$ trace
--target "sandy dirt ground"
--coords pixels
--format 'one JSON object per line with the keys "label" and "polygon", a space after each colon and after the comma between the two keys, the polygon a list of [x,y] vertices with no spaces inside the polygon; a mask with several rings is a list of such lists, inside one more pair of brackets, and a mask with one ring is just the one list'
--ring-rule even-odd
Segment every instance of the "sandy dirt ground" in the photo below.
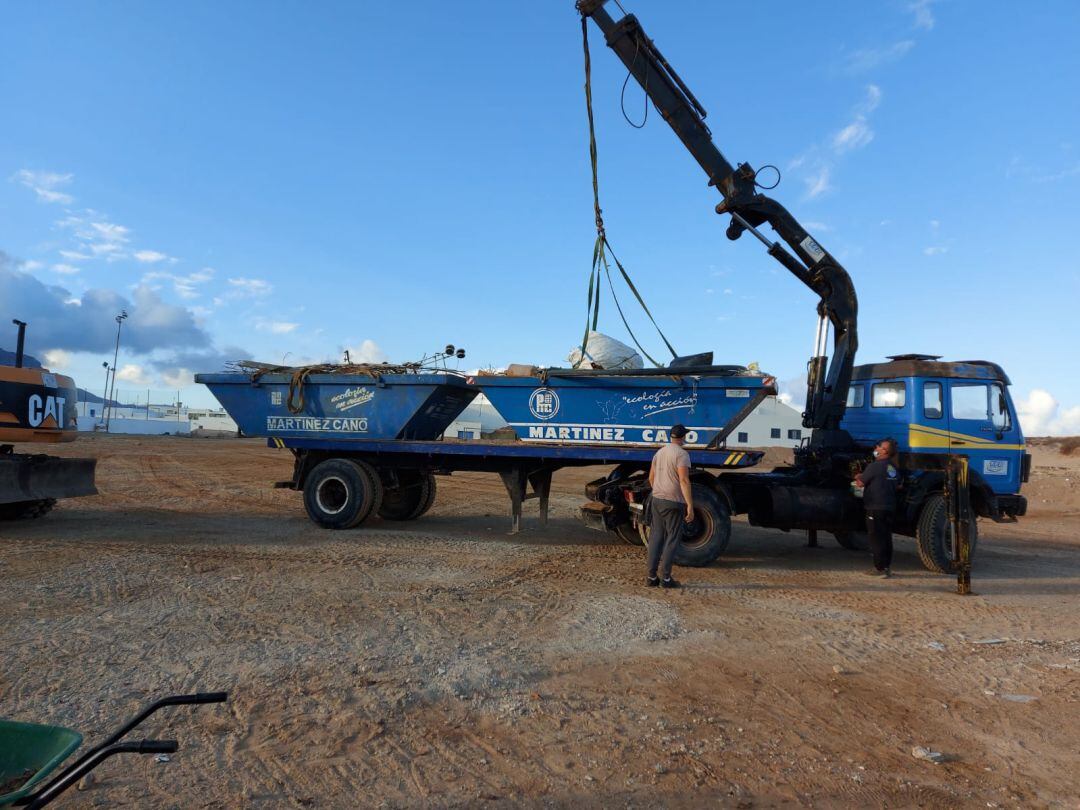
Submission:
{"label": "sandy dirt ground", "polygon": [[[154,695],[226,688],[233,695],[228,705],[173,709],[150,720],[141,736],[179,739],[182,748],[168,762],[132,755],[103,764],[87,791],[70,793],[58,806],[166,808],[486,806],[770,806],[1075,807],[1080,790],[1080,458],[1037,446],[1029,517],[1013,527],[982,522],[972,596],[957,597],[952,580],[922,570],[909,540],[900,540],[892,581],[863,577],[870,560],[824,539],[821,549],[805,548],[805,538],[736,524],[728,554],[711,568],[678,570],[687,587],[671,592],[643,588],[643,552],[576,522],[583,485],[597,470],[574,470],[555,477],[551,526],[508,537],[505,495],[496,476],[464,474],[442,479],[435,508],[413,524],[372,521],[362,529],[331,533],[308,523],[298,494],[269,487],[290,474],[290,456],[256,441],[92,436],[59,452],[99,457],[99,497],[66,501],[41,521],[0,524],[0,715],[79,728],[92,740]],[[943,765],[913,758],[915,745],[945,753]]]}

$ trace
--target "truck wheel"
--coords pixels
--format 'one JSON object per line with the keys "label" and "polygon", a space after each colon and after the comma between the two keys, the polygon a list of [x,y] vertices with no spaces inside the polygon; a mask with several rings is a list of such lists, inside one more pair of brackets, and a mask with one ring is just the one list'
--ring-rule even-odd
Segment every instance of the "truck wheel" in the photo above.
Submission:
{"label": "truck wheel", "polygon": [[434,477],[430,474],[416,472],[411,474],[399,473],[400,486],[384,491],[382,502],[378,512],[381,517],[388,520],[404,521],[413,520],[426,512],[434,502],[435,486]]}
{"label": "truck wheel", "polygon": [[[927,570],[938,573],[952,573],[955,556],[952,531],[947,519],[947,510],[943,494],[933,494],[928,497],[922,507],[916,530],[916,546],[920,559]],[[977,523],[973,520],[970,525],[970,544],[972,559],[974,556],[978,539]]]}
{"label": "truck wheel", "polygon": [[33,519],[41,517],[48,513],[56,503],[56,499],[43,499],[39,500],[18,502],[0,505],[0,520],[12,520]]}
{"label": "truck wheel", "polygon": [[434,475],[428,473],[424,475],[423,488],[426,495],[419,505],[417,510],[413,517],[418,518],[425,514],[431,509],[435,502],[437,492],[436,479]]}
{"label": "truck wheel", "polygon": [[[707,485],[692,483],[692,494],[694,505],[695,519],[688,527],[674,555],[675,564],[688,567],[703,567],[716,560],[726,548],[730,538],[731,530],[730,511],[726,501]],[[648,545],[650,528],[644,524],[639,524],[639,534],[643,545]]]}
{"label": "truck wheel", "polygon": [[681,543],[675,553],[674,559],[677,565],[698,567],[707,565],[717,559],[727,547],[731,532],[730,511],[726,502],[712,489],[704,485],[695,483],[691,485],[694,504],[694,521],[688,526]]}
{"label": "truck wheel", "polygon": [[835,531],[832,534],[840,546],[845,549],[855,551],[865,551],[869,550],[869,542],[866,533],[847,530]]}
{"label": "truck wheel", "polygon": [[647,543],[643,540],[638,528],[630,522],[626,522],[618,525],[613,531],[622,541],[630,545],[637,546],[641,546]]}
{"label": "truck wheel", "polygon": [[307,477],[304,487],[304,505],[310,520],[326,529],[348,529],[360,524],[374,511],[378,509],[382,498],[382,484],[376,472],[366,463],[349,459],[336,458],[324,461],[317,465]]}

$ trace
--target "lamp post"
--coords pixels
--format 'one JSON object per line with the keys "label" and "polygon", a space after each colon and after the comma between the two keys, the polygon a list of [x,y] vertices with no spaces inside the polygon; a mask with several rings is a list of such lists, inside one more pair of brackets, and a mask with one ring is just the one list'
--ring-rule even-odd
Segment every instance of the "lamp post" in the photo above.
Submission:
{"label": "lamp post", "polygon": [[[120,338],[120,334],[122,323],[128,316],[126,310],[122,310],[115,318],[117,325],[117,334],[114,352],[114,357],[112,381],[112,392],[113,396],[109,396],[110,400],[114,400],[115,390],[115,384],[117,375],[116,371]],[[109,427],[111,418],[112,406],[110,401],[110,405],[107,411],[106,424],[106,432],[109,432]]]}
{"label": "lamp post", "polygon": [[110,371],[110,367],[107,361],[104,361],[102,365],[106,372],[106,379],[103,391],[102,406],[102,418],[104,418],[104,412],[108,399],[108,394]]}

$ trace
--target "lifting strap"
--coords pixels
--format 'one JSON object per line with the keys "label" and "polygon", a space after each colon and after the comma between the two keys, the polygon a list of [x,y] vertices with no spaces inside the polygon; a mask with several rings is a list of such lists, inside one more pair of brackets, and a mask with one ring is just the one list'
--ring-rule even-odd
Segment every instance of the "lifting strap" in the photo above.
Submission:
{"label": "lifting strap", "polygon": [[603,278],[601,272],[606,276],[616,308],[625,327],[638,350],[656,367],[661,365],[643,348],[629,325],[621,307],[612,282],[608,257],[614,262],[623,279],[648,317],[673,357],[679,356],[656,322],[645,302],[607,240],[599,199],[598,180],[598,164],[591,87],[591,62],[588,41],[587,18],[583,15],[581,19],[584,51],[585,91],[589,129],[589,149],[591,165],[595,220],[597,233],[594,249],[588,289],[586,326],[582,343],[582,358],[579,362],[584,362],[590,330],[595,330],[598,322],[600,298]]}

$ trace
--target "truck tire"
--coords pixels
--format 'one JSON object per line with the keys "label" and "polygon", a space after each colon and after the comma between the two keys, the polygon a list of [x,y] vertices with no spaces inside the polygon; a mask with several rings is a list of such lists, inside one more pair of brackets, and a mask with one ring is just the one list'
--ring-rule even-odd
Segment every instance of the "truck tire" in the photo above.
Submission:
{"label": "truck tire", "polygon": [[[916,528],[916,546],[920,559],[927,570],[938,573],[953,573],[954,556],[952,532],[947,520],[947,513],[944,495],[937,493],[929,496],[924,502]],[[978,530],[976,521],[972,520],[970,527],[970,540],[971,554],[973,559],[978,540]]]}
{"label": "truck tire", "polygon": [[424,515],[431,509],[435,502],[437,492],[436,479],[434,475],[427,473],[424,477],[424,481],[423,485],[425,492],[425,497],[421,502],[413,518],[418,518]]}
{"label": "truck tire", "polygon": [[41,517],[48,513],[56,503],[56,499],[40,499],[42,500],[25,501],[0,505],[0,520],[16,520],[33,519]]}
{"label": "truck tire", "polygon": [[434,502],[435,488],[434,476],[428,473],[412,472],[414,473],[399,473],[398,477],[401,485],[384,491],[378,514],[386,520],[405,521],[416,519],[426,512]]}
{"label": "truck tire", "polygon": [[321,462],[308,475],[304,485],[304,505],[310,519],[321,527],[331,529],[348,529],[360,524],[374,511],[378,510],[382,499],[382,483],[376,472],[366,463],[350,459],[336,458]]}
{"label": "truck tire", "polygon": [[868,538],[865,532],[859,532],[848,530],[831,532],[838,544],[845,549],[855,551],[869,551],[869,543]]}
{"label": "truck tire", "polygon": [[[674,555],[674,564],[686,567],[703,567],[718,559],[728,545],[731,532],[730,510],[726,501],[711,488],[703,484],[693,482],[691,486],[694,503],[695,519],[686,532]],[[639,535],[643,545],[648,545],[649,527],[642,523],[639,527]]]}

